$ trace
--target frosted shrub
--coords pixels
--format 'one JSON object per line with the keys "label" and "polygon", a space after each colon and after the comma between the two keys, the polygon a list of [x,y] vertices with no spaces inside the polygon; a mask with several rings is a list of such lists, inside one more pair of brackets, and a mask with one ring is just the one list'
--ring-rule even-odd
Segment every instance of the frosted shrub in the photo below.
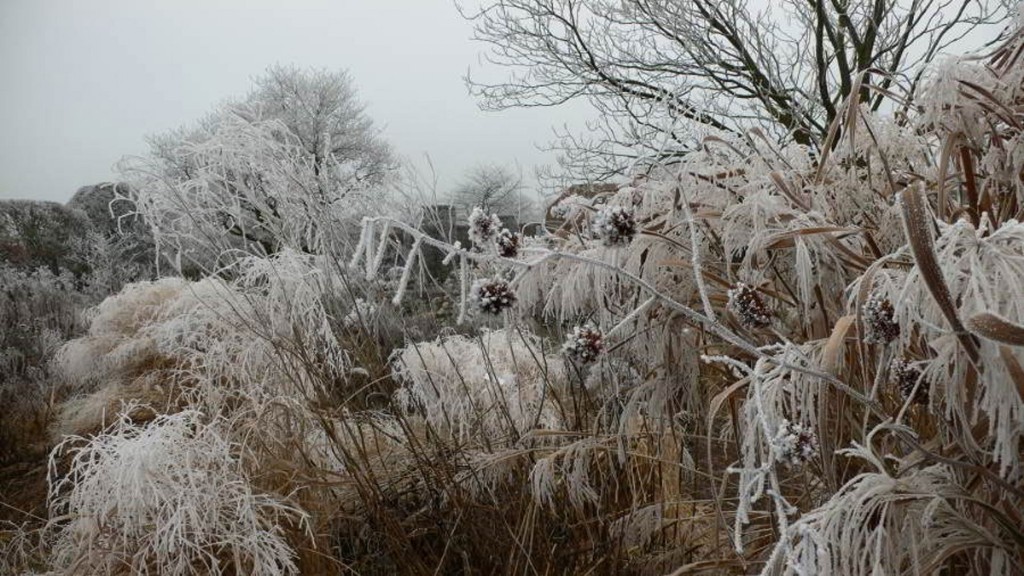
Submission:
{"label": "frosted shrub", "polygon": [[89,440],[70,436],[55,451],[50,464],[54,469],[65,455],[71,460],[69,472],[50,486],[51,528],[55,533],[51,559],[54,570],[96,574],[113,574],[128,569],[134,573],[156,572],[171,575],[248,573],[262,575],[297,574],[295,555],[287,540],[288,525],[297,531],[306,520],[305,513],[279,499],[256,492],[240,469],[239,448],[224,438],[221,421],[206,422],[198,411],[186,410],[176,414],[160,416],[143,428],[121,415],[110,429]]}
{"label": "frosted shrub", "polygon": [[0,463],[6,463],[24,454],[45,450],[44,433],[53,399],[61,399],[76,390],[74,384],[56,379],[51,361],[66,339],[78,336],[86,330],[88,323],[81,312],[96,302],[96,294],[80,291],[73,276],[66,271],[56,275],[48,269],[22,270],[0,263],[0,376],[0,406],[3,406],[0,429]]}

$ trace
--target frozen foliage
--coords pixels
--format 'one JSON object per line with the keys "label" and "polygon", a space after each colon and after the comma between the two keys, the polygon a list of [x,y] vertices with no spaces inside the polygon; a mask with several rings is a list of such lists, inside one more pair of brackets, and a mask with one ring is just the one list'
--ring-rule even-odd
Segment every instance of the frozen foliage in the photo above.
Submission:
{"label": "frozen foliage", "polygon": [[[142,527],[121,516],[121,490],[103,494],[90,470],[116,485],[162,495],[161,488],[133,485],[138,462],[171,472],[191,458],[186,476],[208,471],[255,500],[238,538],[288,536],[273,555],[280,571],[290,559],[305,572],[424,573],[455,571],[619,574],[762,571],[767,574],[1015,574],[1024,570],[1020,513],[1024,484],[1024,269],[1020,151],[1024,35],[1017,31],[989,56],[952,62],[949,77],[926,76],[918,102],[896,76],[857,74],[818,138],[801,145],[771,139],[761,130],[705,138],[687,152],[675,151],[676,130],[646,144],[657,151],[613,186],[565,191],[595,196],[566,202],[566,218],[540,237],[518,237],[514,258],[501,245],[512,243],[495,219],[479,210],[474,250],[443,240],[386,215],[364,217],[355,250],[323,250],[300,210],[246,224],[247,249],[230,255],[216,276],[132,285],[97,308],[89,335],[64,347],[59,363],[86,393],[62,406],[61,430],[79,433],[55,467],[51,505],[68,509],[80,483],[85,509],[114,518],[79,527],[76,516],[53,520],[53,566],[107,562],[106,525],[135,536],[115,542],[129,560],[165,535],[156,522]],[[254,176],[229,189],[288,180],[264,151],[298,144],[279,134],[254,144],[255,154],[223,155]],[[434,257],[454,272],[443,288],[460,309],[458,329],[416,324],[438,314],[438,291],[421,264]],[[174,447],[140,453],[140,447],[166,436]],[[221,135],[275,128],[247,121]],[[391,340],[376,339],[377,326],[402,325]],[[92,549],[61,530],[97,535]],[[263,229],[273,245],[263,251],[251,231]],[[223,238],[186,238],[214,250]],[[315,529],[303,535],[301,505]],[[561,343],[556,326],[575,327]],[[276,513],[283,531],[267,528]]]}
{"label": "frozen foliage", "polygon": [[[991,449],[1004,474],[1019,474],[1021,442],[1024,435],[1024,398],[1021,394],[1019,364],[1024,363],[1024,348],[1011,347],[990,338],[981,338],[978,342],[977,360],[984,369],[979,373],[978,394],[972,399],[967,398],[967,390],[962,384],[971,369],[971,353],[958,340],[955,327],[949,325],[946,310],[932,297],[924,276],[932,274],[929,268],[915,267],[893,297],[903,304],[896,309],[899,324],[916,326],[919,335],[927,339],[934,351],[935,357],[921,367],[925,381],[941,383],[946,416],[967,426],[977,422],[981,414],[985,414],[994,443]],[[963,220],[940,226],[940,233],[935,239],[935,251],[940,273],[956,309],[956,317],[967,319],[982,313],[994,313],[1016,324],[1024,324],[1024,264],[1021,259],[1021,248],[1024,244],[1024,225],[1011,218],[995,229],[986,221],[977,227]],[[904,347],[911,347],[913,334],[908,334],[903,338]]]}
{"label": "frozen foliage", "polygon": [[257,575],[297,574],[295,555],[286,538],[287,525],[298,527],[307,520],[304,513],[283,501],[256,491],[239,468],[238,448],[224,437],[220,421],[206,422],[198,411],[188,410],[160,417],[140,428],[122,414],[106,432],[89,440],[70,437],[57,447],[51,460],[54,475],[60,458],[69,457],[70,471],[49,487],[54,542],[50,559],[55,570],[77,573],[112,574],[128,569],[133,573],[157,572],[170,575],[247,573]]}
{"label": "frozen foliage", "polygon": [[848,456],[861,458],[869,462],[874,469],[855,476],[822,506],[802,517],[788,529],[766,565],[763,574],[846,574],[860,576],[903,573],[908,566],[916,566],[923,572],[940,565],[952,549],[971,550],[965,558],[964,569],[996,575],[1015,574],[1023,568],[1013,549],[995,539],[990,531],[978,523],[978,513],[959,502],[964,496],[956,487],[959,480],[955,471],[944,465],[932,465],[903,471],[896,476],[868,447],[855,446],[846,451]]}
{"label": "frozen foliage", "polygon": [[[910,104],[898,121],[857,100],[842,102],[820,148],[777,145],[755,130],[747,140],[708,138],[699,149],[644,169],[605,197],[588,222],[556,207],[551,215],[568,217],[552,235],[510,263],[449,248],[448,262],[468,263],[508,279],[517,301],[509,326],[534,313],[550,323],[592,319],[617,345],[589,370],[575,371],[594,405],[593,418],[575,437],[542,451],[528,475],[534,501],[552,508],[567,502],[583,523],[610,507],[600,482],[629,468],[635,447],[653,437],[707,435],[706,455],[698,475],[708,473],[706,493],[721,491],[725,474],[735,475],[737,499],[716,498],[717,524],[733,524],[733,552],[719,551],[718,561],[769,562],[765,572],[840,573],[1014,572],[1022,548],[1015,507],[1022,492],[1021,443],[1024,430],[1024,283],[1019,166],[1007,167],[1018,155],[1022,35],[1017,31],[983,63],[978,59],[956,61],[951,81],[937,72],[924,83],[921,114]],[[502,458],[503,478],[523,472]],[[589,347],[570,337],[567,356]],[[902,87],[884,95],[904,106]],[[901,530],[919,519],[920,528]]]}

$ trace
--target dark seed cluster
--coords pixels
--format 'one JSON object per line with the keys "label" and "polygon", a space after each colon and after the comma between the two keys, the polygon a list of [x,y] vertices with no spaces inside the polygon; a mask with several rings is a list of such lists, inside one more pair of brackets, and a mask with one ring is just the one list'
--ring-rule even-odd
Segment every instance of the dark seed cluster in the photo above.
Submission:
{"label": "dark seed cluster", "polygon": [[891,301],[874,291],[864,303],[861,310],[866,333],[864,339],[866,343],[876,343],[887,344],[897,339],[900,334],[900,325],[894,320],[895,310]]}
{"label": "dark seed cluster", "polygon": [[484,247],[490,241],[495,238],[501,228],[501,223],[499,218],[493,214],[488,215],[481,207],[475,207],[470,214],[468,219],[470,240],[478,247]]}
{"label": "dark seed cluster", "polygon": [[896,387],[904,400],[908,399],[914,392],[913,402],[925,405],[928,401],[928,387],[923,381],[915,394],[914,389],[922,375],[920,370],[910,362],[903,358],[896,358],[890,365],[890,380]]}
{"label": "dark seed cluster", "polygon": [[576,362],[583,364],[593,362],[604,352],[603,333],[591,324],[576,326],[570,334],[563,346],[564,353]]}
{"label": "dark seed cluster", "polygon": [[746,284],[738,283],[735,288],[728,291],[728,300],[727,309],[733,313],[744,327],[751,329],[768,327],[771,323],[772,313],[758,292]]}
{"label": "dark seed cluster", "polygon": [[623,245],[629,243],[637,232],[637,224],[632,210],[622,206],[607,206],[600,209],[592,221],[592,230],[596,238],[600,238],[605,246]]}
{"label": "dark seed cluster", "polygon": [[817,456],[819,449],[819,443],[816,435],[809,426],[805,426],[785,419],[779,428],[773,441],[777,461],[784,464],[788,467],[794,467],[799,466],[811,460]]}
{"label": "dark seed cluster", "polygon": [[516,258],[519,254],[522,239],[520,234],[511,231],[503,227],[495,239],[495,245],[499,256],[506,258]]}
{"label": "dark seed cluster", "polygon": [[502,279],[485,279],[474,282],[471,292],[472,299],[481,311],[491,314],[498,314],[512,307],[516,300],[516,296],[507,281]]}

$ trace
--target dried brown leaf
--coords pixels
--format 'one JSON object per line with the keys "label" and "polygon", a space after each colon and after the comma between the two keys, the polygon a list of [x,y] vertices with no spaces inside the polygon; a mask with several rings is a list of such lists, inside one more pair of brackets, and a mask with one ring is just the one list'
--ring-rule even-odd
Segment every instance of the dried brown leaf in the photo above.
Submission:
{"label": "dried brown leaf", "polygon": [[914,186],[904,190],[901,195],[904,225],[911,250],[926,286],[972,361],[976,364],[979,357],[977,345],[972,336],[968,334],[958,316],[955,304],[937,261],[931,229],[933,222],[928,210],[924,195],[919,186]]}
{"label": "dried brown leaf", "polygon": [[1024,346],[1024,327],[993,313],[983,312],[970,317],[966,322],[967,328],[972,332],[987,339],[1006,344],[1020,347]]}

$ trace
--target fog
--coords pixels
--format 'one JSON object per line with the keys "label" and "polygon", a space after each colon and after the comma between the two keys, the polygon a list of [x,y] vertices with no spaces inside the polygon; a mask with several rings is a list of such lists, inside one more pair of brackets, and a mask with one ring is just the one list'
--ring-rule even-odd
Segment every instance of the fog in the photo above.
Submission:
{"label": "fog", "polygon": [[122,156],[145,153],[144,136],[192,122],[226,99],[247,93],[251,79],[275,63],[349,70],[370,113],[398,153],[422,168],[429,154],[443,194],[478,162],[519,166],[528,182],[535,166],[553,161],[553,155],[537,149],[552,138],[552,126],[579,125],[586,112],[583,104],[563,108],[481,112],[463,82],[466,72],[501,73],[479,62],[484,46],[471,40],[471,25],[462,18],[451,0],[402,0],[200,1],[190,0],[133,2],[128,0],[62,1],[6,0],[0,4],[0,77],[5,87],[0,96],[0,197],[64,201],[80,186],[118,178],[113,167]]}

